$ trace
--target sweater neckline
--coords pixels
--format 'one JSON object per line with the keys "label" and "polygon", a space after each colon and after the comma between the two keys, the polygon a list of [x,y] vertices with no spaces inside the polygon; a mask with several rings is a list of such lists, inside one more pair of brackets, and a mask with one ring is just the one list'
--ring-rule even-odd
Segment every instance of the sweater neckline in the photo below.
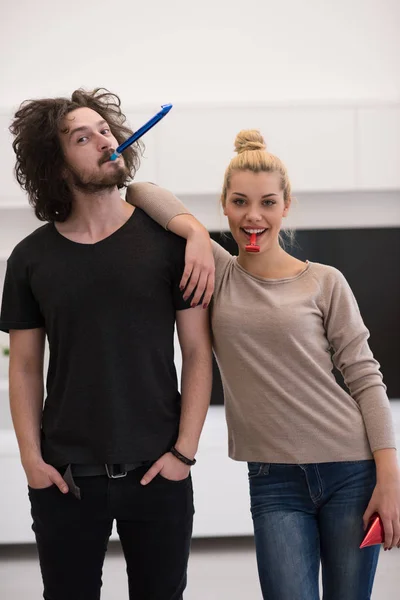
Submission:
{"label": "sweater neckline", "polygon": [[275,285],[284,283],[288,283],[296,280],[304,276],[309,270],[311,265],[310,261],[306,260],[305,263],[305,267],[297,274],[289,277],[279,278],[266,278],[260,277],[251,273],[242,267],[237,261],[237,257],[234,257],[233,263],[234,267],[247,276],[261,283]]}

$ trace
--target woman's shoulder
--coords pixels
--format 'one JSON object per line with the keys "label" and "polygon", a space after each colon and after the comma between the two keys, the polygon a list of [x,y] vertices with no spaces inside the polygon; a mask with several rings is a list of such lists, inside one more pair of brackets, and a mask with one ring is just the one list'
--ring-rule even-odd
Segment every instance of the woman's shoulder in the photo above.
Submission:
{"label": "woman's shoulder", "polygon": [[214,295],[219,293],[220,289],[220,285],[223,279],[225,274],[234,261],[234,257],[226,250],[214,240],[211,240],[215,265],[215,288]]}
{"label": "woman's shoulder", "polygon": [[219,244],[215,240],[211,240],[214,258],[216,265],[216,269],[227,265],[232,262],[234,257],[226,250]]}
{"label": "woman's shoulder", "polygon": [[332,282],[346,279],[340,270],[333,266],[320,263],[314,262],[309,261],[310,267],[310,273],[315,277],[317,277],[319,281],[324,282]]}
{"label": "woman's shoulder", "polygon": [[330,301],[334,297],[351,297],[353,293],[350,285],[343,273],[335,267],[319,263],[310,263],[310,272],[314,278],[318,283],[322,296],[326,301]]}

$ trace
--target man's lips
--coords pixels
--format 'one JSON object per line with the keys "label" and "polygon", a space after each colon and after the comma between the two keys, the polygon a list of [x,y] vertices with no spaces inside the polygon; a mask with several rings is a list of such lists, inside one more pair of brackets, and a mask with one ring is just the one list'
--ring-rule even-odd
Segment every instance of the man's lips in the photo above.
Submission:
{"label": "man's lips", "polygon": [[100,166],[104,164],[108,163],[112,164],[117,162],[118,161],[120,157],[119,157],[114,161],[110,161],[110,157],[111,157],[113,153],[111,152],[106,156],[101,159],[100,158],[99,164]]}

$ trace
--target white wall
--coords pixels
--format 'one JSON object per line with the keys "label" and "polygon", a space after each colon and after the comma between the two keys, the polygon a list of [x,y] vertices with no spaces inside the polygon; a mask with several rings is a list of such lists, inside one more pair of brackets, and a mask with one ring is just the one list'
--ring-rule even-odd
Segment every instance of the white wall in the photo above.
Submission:
{"label": "white wall", "polygon": [[[224,109],[208,102],[200,106],[175,106],[169,115],[145,136],[146,152],[136,179],[156,182],[172,190],[184,200],[192,212],[212,231],[227,228],[218,205],[224,171],[233,153],[234,136],[242,128],[260,128],[267,140],[269,149],[282,158],[288,168],[294,194],[299,201],[293,204],[287,224],[293,228],[372,227],[400,227],[400,102],[396,105],[378,104],[369,108],[356,104],[352,107],[315,105],[309,104],[298,107],[272,106],[267,104],[230,106]],[[28,206],[26,198],[13,177],[14,158],[7,126],[11,116],[0,111],[0,163],[2,167],[2,185],[0,189],[0,261],[19,240],[39,225]],[[150,105],[147,110],[127,107],[126,112],[133,126],[141,124],[154,113]]]}
{"label": "white wall", "polygon": [[67,4],[56,0],[18,0],[8,3],[1,16],[0,49],[3,58],[0,73],[2,91],[0,105],[7,108],[28,97],[66,93],[78,86],[106,86],[120,94],[125,104],[157,103],[230,102],[328,100],[398,101],[400,97],[400,79],[397,75],[400,52],[400,3],[396,0],[208,0],[198,2],[187,0],[122,0],[113,3],[105,0],[70,0]]}
{"label": "white wall", "polygon": [[[399,68],[400,46],[400,1],[396,0],[206,0],[194,3],[189,0],[121,0],[116,4],[101,0],[71,0],[66,4],[56,0],[17,0],[3,8],[0,20],[0,86],[0,162],[2,166],[0,205],[27,201],[13,179],[12,170],[14,159],[8,127],[14,109],[26,98],[68,94],[77,87],[105,86],[119,94],[133,128],[145,122],[163,102],[173,101],[175,107],[168,117],[144,138],[148,150],[137,178],[154,181],[184,196],[209,196],[206,210],[202,200],[198,212],[219,227],[214,212],[224,169],[231,155],[234,137],[239,128],[260,127],[271,149],[287,163],[295,194],[321,192],[400,190],[400,85]],[[394,198],[386,214],[387,201],[377,221],[392,224],[400,222],[398,197]],[[350,209],[348,225],[365,224]],[[292,225],[308,226],[304,214]],[[330,206],[325,222],[337,223],[329,217],[335,205]],[[372,222],[373,214],[370,209],[365,221]],[[6,246],[0,241],[0,251]]]}

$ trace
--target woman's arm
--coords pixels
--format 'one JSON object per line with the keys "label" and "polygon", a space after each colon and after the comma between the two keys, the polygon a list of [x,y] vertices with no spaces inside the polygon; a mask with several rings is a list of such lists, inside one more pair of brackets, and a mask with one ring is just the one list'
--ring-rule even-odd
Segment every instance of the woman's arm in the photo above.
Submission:
{"label": "woman's arm", "polygon": [[184,300],[188,298],[194,293],[192,301],[192,305],[198,305],[204,293],[203,301],[203,307],[206,308],[209,304],[214,290],[215,278],[215,266],[210,237],[208,232],[204,226],[200,223],[191,214],[179,214],[171,219],[168,224],[168,229],[173,233],[187,240],[185,256],[185,266],[180,286],[184,291]]}
{"label": "woman's arm", "polygon": [[393,422],[390,406],[379,365],[372,353],[368,343],[369,332],[362,319],[356,300],[350,287],[344,276],[338,270],[331,268],[321,282],[324,301],[323,312],[326,335],[333,352],[332,360],[337,369],[341,372],[352,397],[358,404],[363,417],[372,453],[383,448],[396,448]]}
{"label": "woman's arm", "polygon": [[209,234],[205,227],[191,214],[181,201],[168,190],[150,183],[133,183],[127,189],[126,200],[131,204],[140,208],[159,224],[173,233],[187,240],[185,259],[185,267],[180,286],[184,291],[184,299],[188,298],[193,294],[192,304],[197,305],[201,299],[204,307],[209,305],[214,290],[215,278],[215,265],[223,264],[230,259],[230,255],[215,243],[211,244]]}
{"label": "woman's arm", "polygon": [[363,516],[364,528],[365,530],[371,518],[374,513],[379,513],[383,524],[385,536],[384,544],[386,549],[390,549],[395,546],[400,547],[400,473],[395,448],[376,450],[373,454],[376,466],[377,478],[377,483],[367,508]]}
{"label": "woman's arm", "polygon": [[[141,209],[165,229],[169,229],[169,222],[178,215],[190,215],[190,212],[178,198],[171,192],[154,184],[146,182],[138,182],[129,185],[126,192],[126,201],[131,204]],[[197,221],[200,226],[201,224]]]}
{"label": "woman's arm", "polygon": [[341,372],[353,398],[359,405],[376,466],[377,484],[363,518],[365,527],[374,512],[378,512],[383,522],[385,533],[385,549],[400,545],[400,471],[396,455],[394,430],[390,406],[378,363],[374,358],[368,344],[369,333],[363,321],[354,296],[345,278],[337,270],[332,270],[330,283],[325,290],[325,325],[328,339],[334,351],[333,362]]}

